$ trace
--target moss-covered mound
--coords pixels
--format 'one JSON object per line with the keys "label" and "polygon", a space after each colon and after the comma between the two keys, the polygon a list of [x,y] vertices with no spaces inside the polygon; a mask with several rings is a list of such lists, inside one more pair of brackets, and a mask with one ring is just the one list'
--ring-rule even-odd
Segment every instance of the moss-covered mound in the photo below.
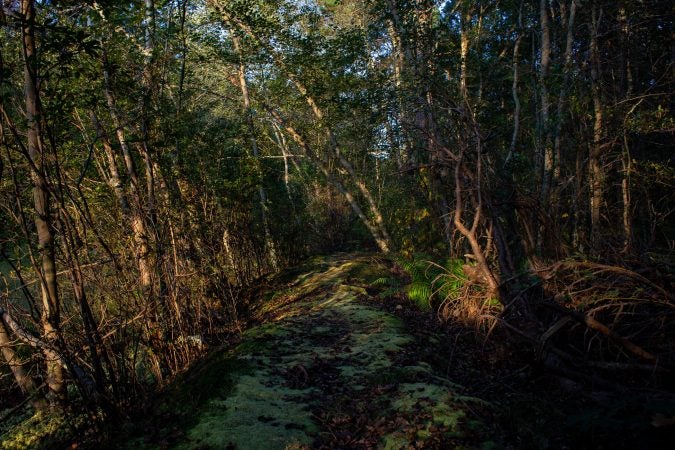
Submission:
{"label": "moss-covered mound", "polygon": [[236,348],[217,352],[189,372],[169,391],[157,414],[163,418],[150,440],[147,435],[127,443],[129,447],[150,446],[192,449],[219,448],[253,449],[318,448],[402,448],[418,445],[428,448],[473,447],[485,446],[483,427],[475,412],[485,407],[479,399],[462,396],[461,389],[416,356],[418,343],[399,319],[373,305],[365,288],[371,280],[390,275],[388,263],[368,256],[356,257],[335,257],[316,261],[312,269],[283,286],[258,307],[257,316],[267,322],[247,330]]}

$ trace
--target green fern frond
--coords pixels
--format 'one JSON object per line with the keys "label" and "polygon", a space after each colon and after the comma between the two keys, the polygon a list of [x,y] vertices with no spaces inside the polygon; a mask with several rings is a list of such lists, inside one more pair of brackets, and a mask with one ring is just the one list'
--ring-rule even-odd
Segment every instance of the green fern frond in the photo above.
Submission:
{"label": "green fern frond", "polygon": [[464,261],[461,259],[451,258],[446,261],[445,267],[448,273],[458,278],[463,280],[467,280],[466,276],[463,271]]}
{"label": "green fern frond", "polygon": [[423,309],[430,309],[435,301],[439,302],[449,298],[456,298],[461,295],[462,289],[468,279],[463,271],[464,259],[450,258],[443,263],[437,263],[425,255],[415,255],[414,259],[402,259],[396,262],[411,276],[411,283],[406,289],[407,296]]}
{"label": "green fern frond", "polygon": [[396,280],[394,278],[390,277],[381,277],[371,282],[371,285],[376,286],[393,286],[396,284]]}
{"label": "green fern frond", "polygon": [[431,305],[430,304],[430,300],[432,293],[431,286],[427,283],[418,281],[412,283],[407,287],[406,291],[408,298],[417,304],[420,308],[425,309],[429,309]]}

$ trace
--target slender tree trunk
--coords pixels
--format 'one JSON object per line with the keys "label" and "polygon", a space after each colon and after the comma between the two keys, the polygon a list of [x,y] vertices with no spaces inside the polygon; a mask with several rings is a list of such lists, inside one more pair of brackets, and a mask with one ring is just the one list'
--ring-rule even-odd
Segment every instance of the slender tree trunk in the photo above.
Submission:
{"label": "slender tree trunk", "polygon": [[222,240],[223,244],[223,248],[229,265],[234,274],[235,280],[240,287],[243,283],[240,273],[236,265],[235,260],[230,241],[231,241],[231,237],[229,231],[227,227],[225,227],[223,232],[223,236]]}
{"label": "slender tree trunk", "polygon": [[25,368],[24,365],[14,350],[9,334],[9,331],[3,319],[0,316],[0,349],[3,356],[13,375],[17,385],[26,396],[32,397],[32,405],[37,410],[43,410],[47,408],[47,404],[42,394],[39,390],[34,380]]}
{"label": "slender tree trunk", "polygon": [[583,222],[586,215],[583,211],[585,210],[585,205],[583,205],[583,201],[586,197],[584,193],[584,185],[583,181],[585,178],[584,161],[586,157],[580,145],[576,150],[575,165],[574,190],[574,195],[572,205],[572,209],[574,220],[572,235],[572,245],[575,250],[582,251],[583,235]]}
{"label": "slender tree trunk", "polygon": [[405,67],[405,61],[409,64],[413,64],[413,58],[411,46],[409,45],[410,41],[406,35],[404,27],[404,21],[400,13],[396,0],[387,0],[387,6],[392,18],[389,24],[389,29],[390,37],[394,46],[395,58],[395,69],[398,73],[397,79],[399,83],[398,88],[401,88]]}
{"label": "slender tree trunk", "polygon": [[304,152],[316,165],[326,178],[344,197],[354,212],[371,234],[379,249],[384,253],[390,252],[390,245],[380,233],[378,227],[366,215],[352,194],[337,177],[333,176],[331,170],[326,162],[322,160],[305,139],[275,111],[270,108],[267,109],[280,127],[284,128],[293,139]]}
{"label": "slender tree trunk", "polygon": [[623,139],[623,146],[624,150],[623,154],[622,163],[623,168],[621,185],[622,189],[623,217],[623,225],[624,243],[622,253],[630,254],[633,248],[632,229],[632,213],[631,190],[632,159],[630,151],[628,133],[624,128]]}
{"label": "slender tree trunk", "polygon": [[602,143],[604,132],[604,116],[601,96],[599,51],[598,42],[598,31],[602,12],[598,10],[597,6],[594,2],[592,12],[592,21],[590,41],[590,52],[591,86],[594,114],[593,141],[590,147],[589,160],[591,231],[591,243],[594,250],[598,252],[600,241],[600,229],[601,205],[603,198],[603,183],[604,173],[601,160],[602,152]]}
{"label": "slender tree trunk", "polygon": [[[180,123],[182,117],[183,109],[184,86],[185,82],[187,53],[188,52],[187,43],[187,34],[185,28],[186,17],[189,0],[183,0],[179,5],[179,27],[180,31],[179,33],[181,45],[180,67],[179,70],[178,97],[176,111],[176,122]],[[175,153],[174,157],[178,159],[180,152],[180,137],[176,135]]]}
{"label": "slender tree trunk", "polygon": [[469,97],[468,92],[468,58],[470,43],[469,34],[469,30],[471,19],[471,13],[469,9],[461,14],[460,23],[460,94],[467,107],[469,106],[467,102]]}
{"label": "slender tree trunk", "polygon": [[509,152],[505,161],[505,165],[509,163],[510,158],[515,154],[519,131],[521,106],[518,93],[519,73],[519,51],[522,38],[522,3],[521,1],[518,18],[518,30],[513,52],[513,67],[512,96],[514,103],[513,130]]}
{"label": "slender tree trunk", "polygon": [[[295,212],[295,207],[290,187],[290,176],[288,160],[291,157],[286,140],[278,124],[274,121],[270,121],[272,126],[275,139],[278,146],[282,154],[284,163],[284,183],[288,198]],[[298,164],[292,159],[294,165],[297,170],[299,170]]]}
{"label": "slender tree trunk", "polygon": [[97,138],[101,141],[106,159],[108,171],[108,183],[112,189],[118,202],[123,217],[128,217],[130,213],[130,207],[125,193],[123,184],[120,176],[116,157],[108,136],[102,126],[95,113],[91,110],[90,118],[97,134]]}
{"label": "slender tree trunk", "polygon": [[[259,150],[255,132],[255,128],[253,120],[249,93],[246,78],[245,68],[240,40],[236,33],[231,33],[235,51],[238,55],[239,59],[238,72],[238,79],[243,101],[243,108],[249,135],[253,157],[258,159],[259,155]],[[259,202],[261,210],[261,215],[264,232],[265,245],[269,260],[273,270],[277,271],[279,267],[274,240],[271,233],[268,216],[267,196],[261,179],[258,189]]]}
{"label": "slender tree trunk", "polygon": [[105,351],[102,347],[102,341],[98,332],[97,325],[91,310],[86,294],[81,266],[75,245],[74,231],[69,217],[64,217],[65,213],[65,208],[62,209],[60,224],[62,225],[63,235],[62,245],[66,259],[70,268],[69,273],[75,299],[80,307],[80,313],[84,327],[85,335],[91,359],[91,363],[94,370],[94,378],[98,392],[103,393],[106,385],[104,372],[99,351]]}
{"label": "slender tree trunk", "polygon": [[[42,325],[45,338],[51,345],[58,347],[60,328],[60,307],[55,259],[55,247],[50,208],[50,195],[45,164],[49,159],[42,144],[42,132],[41,128],[42,114],[38,89],[37,57],[34,34],[35,26],[35,8],[33,0],[21,0],[21,12],[24,18],[22,29],[24,60],[24,74],[26,115],[28,123],[28,151],[31,162],[31,173],[35,211],[35,223],[42,266],[36,269],[39,273],[42,298]],[[45,355],[47,366],[47,383],[51,402],[62,403],[66,398],[66,385],[62,368],[54,359],[52,353],[47,351]]]}
{"label": "slender tree trunk", "polygon": [[[392,63],[397,107],[395,114],[395,119],[401,127],[405,129],[408,125],[407,110],[402,97],[402,91],[404,84],[404,80],[405,62],[412,59],[407,41],[403,36],[404,33],[402,20],[395,0],[387,0],[387,7],[392,18],[387,23],[387,29],[390,39],[392,47]],[[412,145],[408,145],[409,141],[409,133],[403,133],[401,147],[397,153],[398,160],[412,161],[414,157],[412,153]]]}
{"label": "slender tree trunk", "polygon": [[[155,250],[151,268],[159,287],[158,293],[152,292],[152,302],[158,302],[163,307],[158,309],[158,313],[161,315],[167,293],[166,279],[164,263],[164,245],[159,222],[156,188],[160,173],[157,157],[153,157],[153,151],[150,141],[150,119],[151,99],[156,76],[154,69],[154,57],[156,36],[155,29],[155,16],[156,12],[154,0],[144,0],[144,59],[142,76],[141,115],[141,142],[137,143],[138,151],[144,161],[146,188],[146,200],[148,220],[146,226],[147,231],[151,232]],[[159,187],[164,197],[168,197],[166,183],[159,183]]]}
{"label": "slender tree trunk", "polygon": [[540,87],[541,115],[540,159],[543,163],[542,172],[540,200],[542,207],[546,207],[549,195],[554,164],[553,151],[550,140],[550,122],[549,115],[550,105],[547,86],[550,63],[551,48],[550,41],[550,27],[547,6],[547,0],[540,0],[541,51],[539,81]]}
{"label": "slender tree trunk", "polygon": [[107,54],[104,48],[103,53],[104,92],[115,131],[122,153],[127,176],[130,182],[130,195],[132,199],[129,218],[130,228],[134,237],[136,257],[139,270],[139,279],[143,294],[150,299],[152,291],[152,262],[150,256],[150,245],[142,208],[143,202],[139,187],[139,181],[132,154],[126,139],[125,132],[121,122],[112,91],[110,76],[108,70]]}
{"label": "slender tree trunk", "polygon": [[574,40],[574,28],[577,4],[577,0],[570,0],[569,16],[567,23],[566,43],[564,56],[563,79],[558,100],[557,107],[556,125],[554,133],[554,149],[555,165],[553,173],[553,178],[556,185],[559,183],[561,172],[562,150],[562,128],[566,117],[565,110],[572,67],[572,51]]}
{"label": "slender tree trunk", "polygon": [[[143,44],[141,49],[143,56],[143,64],[140,76],[141,81],[140,97],[138,103],[140,111],[140,120],[136,129],[140,132],[140,138],[134,145],[138,154],[143,159],[143,169],[145,173],[145,190],[144,203],[140,190],[140,185],[136,185],[139,210],[143,222],[144,240],[147,256],[143,262],[144,267],[141,273],[141,283],[144,295],[151,304],[153,320],[157,321],[163,309],[158,306],[163,306],[167,295],[167,288],[164,261],[163,237],[160,231],[157,207],[157,181],[160,176],[159,165],[153,157],[150,141],[151,125],[151,100],[157,75],[154,70],[155,34],[155,16],[156,12],[154,0],[143,0],[144,14],[142,25],[143,35]],[[168,197],[166,184],[160,184],[163,193]],[[175,186],[172,192],[179,192]],[[161,345],[160,340],[156,339],[157,344]],[[156,324],[152,324],[150,328],[154,328]],[[157,292],[155,285],[159,288]]]}
{"label": "slender tree trunk", "polygon": [[[639,104],[638,101],[625,116],[623,124],[623,146],[621,183],[623,210],[623,225],[624,243],[622,252],[626,254],[632,253],[633,249],[633,229],[631,191],[631,176],[633,171],[628,128],[627,121]],[[625,98],[630,98],[632,95],[632,81],[629,50],[630,32],[628,24],[628,14],[624,4],[619,9],[619,16],[618,20],[620,25],[622,49],[621,52],[621,86]]]}

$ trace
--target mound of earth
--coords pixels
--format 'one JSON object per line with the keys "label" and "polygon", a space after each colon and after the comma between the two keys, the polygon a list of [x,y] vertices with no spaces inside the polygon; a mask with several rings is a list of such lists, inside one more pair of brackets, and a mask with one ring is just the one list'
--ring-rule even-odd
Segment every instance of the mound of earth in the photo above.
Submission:
{"label": "mound of earth", "polygon": [[[127,442],[128,447],[150,446],[192,449],[219,448],[253,449],[320,448],[431,448],[494,447],[481,412],[490,410],[490,404],[466,394],[464,389],[420,357],[418,338],[408,332],[401,319],[378,307],[363,286],[382,276],[391,276],[389,262],[369,256],[340,256],[314,261],[313,269],[292,280],[281,292],[270,293],[255,314],[263,323],[246,331],[235,348],[215,352],[191,370],[169,391],[159,408],[153,436],[146,436]],[[439,341],[431,337],[427,345],[438,345]]]}

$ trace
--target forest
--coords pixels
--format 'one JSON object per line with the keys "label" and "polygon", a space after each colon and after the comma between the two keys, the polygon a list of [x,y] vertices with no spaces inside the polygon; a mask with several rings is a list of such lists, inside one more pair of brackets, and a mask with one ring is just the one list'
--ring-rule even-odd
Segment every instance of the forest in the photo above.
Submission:
{"label": "forest", "polygon": [[0,0],[0,449],[43,448],[339,449],[402,448],[668,448],[675,431],[675,121],[672,112],[675,83],[673,4],[663,0]]}

